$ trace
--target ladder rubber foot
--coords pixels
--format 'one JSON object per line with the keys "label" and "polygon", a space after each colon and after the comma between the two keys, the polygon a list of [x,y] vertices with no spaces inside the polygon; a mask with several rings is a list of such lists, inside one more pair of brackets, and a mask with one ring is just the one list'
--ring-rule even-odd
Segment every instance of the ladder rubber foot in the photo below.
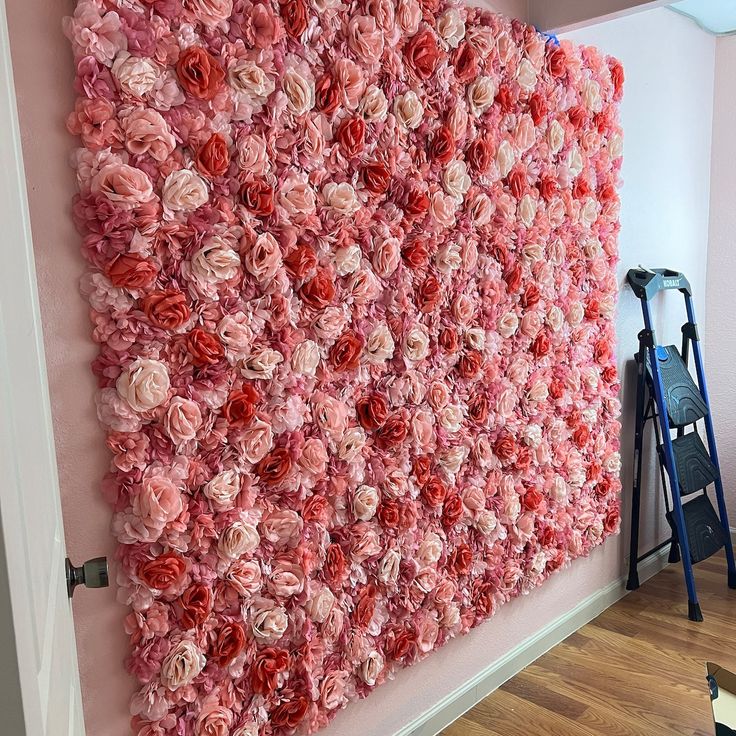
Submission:
{"label": "ladder rubber foot", "polygon": [[728,587],[731,589],[736,589],[736,570],[728,570]]}
{"label": "ladder rubber foot", "polygon": [[637,590],[640,586],[639,578],[637,572],[629,575],[626,585],[626,589],[630,591]]}
{"label": "ladder rubber foot", "polygon": [[703,622],[703,617],[699,603],[695,603],[691,601],[688,601],[688,616],[689,620],[696,622]]}

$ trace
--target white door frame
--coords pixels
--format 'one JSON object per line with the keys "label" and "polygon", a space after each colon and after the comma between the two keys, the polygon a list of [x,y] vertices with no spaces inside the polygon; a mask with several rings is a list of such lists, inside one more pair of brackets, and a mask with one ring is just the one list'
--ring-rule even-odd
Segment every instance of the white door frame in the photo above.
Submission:
{"label": "white door frame", "polygon": [[[0,731],[15,736],[84,736],[71,604],[66,598],[64,562],[65,550],[49,394],[20,135],[16,104],[5,1],[0,0],[0,714]],[[49,534],[38,540],[32,523],[41,508]]]}

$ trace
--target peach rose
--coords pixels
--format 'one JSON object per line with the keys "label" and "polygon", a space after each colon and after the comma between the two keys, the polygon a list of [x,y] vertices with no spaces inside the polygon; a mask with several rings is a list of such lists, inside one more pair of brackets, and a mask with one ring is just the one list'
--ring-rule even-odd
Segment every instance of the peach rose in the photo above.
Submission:
{"label": "peach rose", "polygon": [[271,450],[273,443],[273,435],[271,425],[256,416],[249,426],[245,428],[241,436],[240,445],[243,456],[249,463],[256,464]]}
{"label": "peach rose", "polygon": [[[232,13],[233,9],[233,4],[232,0],[188,0],[186,4],[187,11],[198,20],[206,26],[212,27],[228,19]],[[210,736],[208,731],[206,736]]]}
{"label": "peach rose", "polygon": [[396,269],[400,262],[400,246],[398,238],[386,238],[380,242],[376,247],[373,254],[373,265],[375,270],[378,275],[384,278],[388,278]]}
{"label": "peach rose", "polygon": [[436,27],[439,35],[450,48],[457,48],[464,37],[466,28],[465,23],[459,11],[455,8],[449,8],[438,18]]}
{"label": "peach rose", "polygon": [[246,269],[256,280],[260,284],[265,285],[273,279],[282,265],[282,256],[280,248],[274,236],[269,233],[263,233],[258,236],[255,241],[245,253],[243,257],[243,262]]}
{"label": "peach rose", "polygon": [[368,336],[365,344],[363,354],[366,361],[371,364],[378,365],[392,358],[395,350],[395,344],[389,329],[385,323],[379,323]]}
{"label": "peach rose", "polygon": [[469,107],[472,113],[476,116],[482,115],[493,103],[497,90],[494,82],[492,78],[487,76],[481,76],[469,85],[467,94]]}
{"label": "peach rose", "polygon": [[160,114],[151,108],[135,109],[121,121],[125,137],[125,143],[127,150],[136,155],[141,155],[146,153],[159,162],[165,161],[176,147],[176,142],[166,122]]}
{"label": "peach rose", "polygon": [[336,212],[344,216],[350,215],[356,212],[360,207],[360,203],[357,198],[354,188],[347,182],[340,183],[328,182],[324,187],[322,193],[328,207],[332,208]]}
{"label": "peach rose", "polygon": [[347,30],[347,39],[349,48],[364,62],[368,64],[373,64],[379,61],[383,53],[384,45],[383,31],[378,26],[372,16],[354,15],[349,22]]}
{"label": "peach rose", "polygon": [[111,163],[102,167],[92,180],[90,186],[92,192],[103,195],[112,202],[125,209],[130,209],[152,201],[156,198],[151,181],[142,170],[125,164]]}
{"label": "peach rose", "polygon": [[244,520],[240,520],[234,522],[222,531],[218,540],[217,547],[218,552],[223,559],[234,560],[254,552],[260,543],[260,538],[255,526]]}
{"label": "peach rose", "polygon": [[194,726],[194,736],[230,736],[233,720],[233,714],[229,709],[221,705],[218,705],[213,702],[204,706],[197,717]]}
{"label": "peach rose", "polygon": [[448,194],[458,201],[462,201],[464,197],[471,185],[471,179],[467,172],[467,168],[464,161],[454,160],[444,169],[442,179],[444,187]]}
{"label": "peach rose", "polygon": [[299,465],[306,471],[316,476],[321,476],[324,472],[329,458],[324,445],[319,438],[310,438],[305,443],[299,456],[298,461]]}
{"label": "peach rose", "polygon": [[270,164],[265,141],[261,135],[257,134],[250,134],[241,137],[236,141],[237,159],[238,167],[243,170],[258,176],[262,176],[268,172],[270,168]]}
{"label": "peach rose", "polygon": [[140,491],[132,499],[132,511],[142,522],[150,533],[139,541],[152,541],[158,538],[166,525],[176,519],[181,513],[183,509],[183,502],[181,493],[174,483],[169,479],[163,476],[153,476],[143,480]]}
{"label": "peach rose", "polygon": [[280,184],[279,197],[279,203],[290,217],[307,216],[313,214],[316,208],[316,201],[314,191],[310,185],[306,174],[296,172],[291,174]]}
{"label": "peach rose", "polygon": [[295,372],[306,375],[314,376],[321,358],[318,345],[313,340],[306,340],[296,345],[292,353],[291,360],[292,367]]}
{"label": "peach rose", "polygon": [[211,504],[216,511],[224,511],[232,508],[235,500],[240,492],[240,475],[234,470],[228,470],[220,473],[213,477],[203,488],[202,492],[209,500]]}
{"label": "peach rose", "polygon": [[142,98],[152,90],[159,77],[161,70],[152,59],[135,57],[125,51],[120,51],[117,56],[112,66],[111,72],[124,92],[138,98]]}
{"label": "peach rose", "polygon": [[375,516],[378,507],[379,499],[378,491],[374,487],[366,485],[362,485],[357,488],[353,494],[352,503],[353,512],[356,518],[363,521],[368,521]]}
{"label": "peach rose", "polygon": [[290,68],[283,74],[282,81],[282,88],[287,98],[287,108],[293,115],[300,116],[313,108],[315,104],[315,87],[313,78],[306,78],[299,73],[296,69]]}
{"label": "peach rose", "polygon": [[215,284],[231,280],[239,274],[241,265],[240,256],[232,249],[227,241],[218,236],[212,236],[201,249],[195,252],[191,259],[191,266],[193,274],[202,282],[206,284]]}
{"label": "peach rose", "polygon": [[202,423],[202,416],[199,406],[196,402],[180,397],[174,397],[170,403],[164,421],[164,425],[167,433],[176,446],[195,438],[198,430]]}
{"label": "peach rose", "polygon": [[382,89],[375,85],[370,85],[365,91],[359,105],[359,111],[368,122],[381,122],[386,119],[388,112],[388,103],[385,95]]}
{"label": "peach rose", "polygon": [[116,387],[119,394],[136,412],[143,412],[148,411],[160,405],[167,399],[170,385],[168,372],[165,364],[159,361],[149,359],[139,358],[132,363],[117,379]]}
{"label": "peach rose", "polygon": [[206,183],[197,173],[187,168],[171,172],[165,179],[162,191],[162,200],[165,207],[170,211],[193,211],[200,207],[207,202],[209,197]]}
{"label": "peach rose", "polygon": [[160,679],[163,686],[172,691],[190,684],[200,674],[206,662],[205,656],[193,641],[184,639],[172,648],[161,664]]}
{"label": "peach rose", "polygon": [[397,95],[394,102],[394,113],[399,123],[404,127],[408,129],[416,129],[422,122],[424,115],[424,108],[416,92],[411,90],[402,95]]}
{"label": "peach rose", "polygon": [[272,605],[254,608],[251,624],[252,631],[257,640],[264,643],[274,643],[280,639],[284,634],[288,626],[288,616],[283,607]]}

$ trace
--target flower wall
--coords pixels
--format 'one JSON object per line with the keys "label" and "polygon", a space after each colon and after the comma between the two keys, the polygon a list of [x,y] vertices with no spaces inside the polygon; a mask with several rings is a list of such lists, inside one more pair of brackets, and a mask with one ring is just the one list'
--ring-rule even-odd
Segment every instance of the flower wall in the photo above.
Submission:
{"label": "flower wall", "polygon": [[132,733],[142,736],[265,736],[312,732],[327,723],[345,704],[489,617],[506,600],[530,589],[619,529],[618,410],[613,327],[621,133],[615,112],[624,81],[621,65],[595,51],[549,41],[531,28],[475,8],[431,0],[319,0],[252,3],[246,0],[82,0],[65,26],[77,63],[77,102],[67,126],[83,143],[73,156],[80,191],[72,207],[89,267],[83,281],[100,353],[93,366],[100,387],[96,405],[113,459],[103,488],[113,507],[120,598],[132,609],[125,622],[132,646],[127,667],[140,685],[131,705]]}

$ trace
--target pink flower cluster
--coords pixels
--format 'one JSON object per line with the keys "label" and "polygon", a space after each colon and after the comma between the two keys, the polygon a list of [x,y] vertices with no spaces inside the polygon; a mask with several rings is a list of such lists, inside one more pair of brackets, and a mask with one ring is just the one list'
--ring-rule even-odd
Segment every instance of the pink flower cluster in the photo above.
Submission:
{"label": "pink flower cluster", "polygon": [[79,188],[73,209],[89,268],[83,283],[100,352],[92,367],[99,381],[98,411],[113,458],[104,489],[114,508],[113,531],[119,541],[119,594],[129,606],[130,670],[140,684],[132,703],[132,731],[138,736],[272,736],[314,732],[353,698],[365,696],[397,671],[487,619],[504,602],[535,587],[568,561],[588,552],[619,526],[618,386],[614,355],[615,270],[622,140],[616,114],[624,77],[619,63],[591,49],[556,44],[522,23],[443,0],[81,0],[64,27],[75,51],[77,103],[67,126],[83,143],[73,156]]}

